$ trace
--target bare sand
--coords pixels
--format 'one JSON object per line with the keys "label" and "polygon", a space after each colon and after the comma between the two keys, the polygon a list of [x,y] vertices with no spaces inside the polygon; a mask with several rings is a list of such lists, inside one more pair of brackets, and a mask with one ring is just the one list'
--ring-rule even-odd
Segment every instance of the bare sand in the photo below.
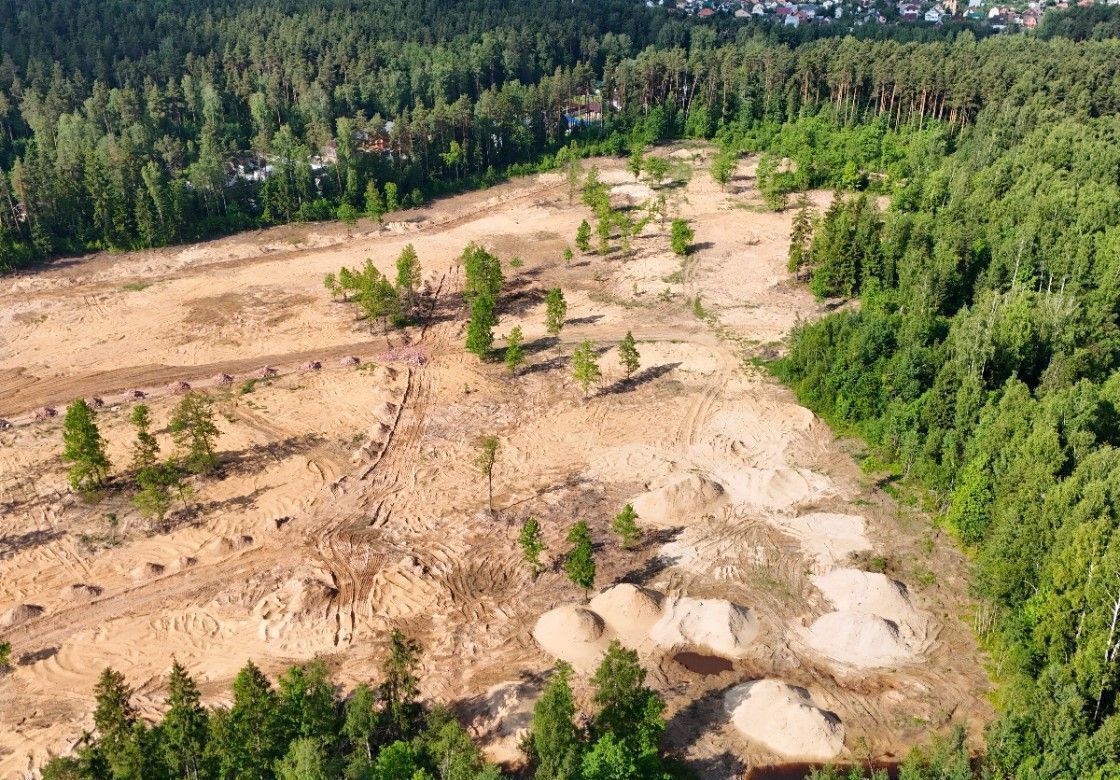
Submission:
{"label": "bare sand", "polygon": [[[924,518],[887,497],[852,461],[851,448],[748,359],[775,356],[793,325],[824,311],[784,270],[791,214],[763,211],[748,160],[725,191],[706,174],[706,148],[676,149],[675,160],[696,168],[672,206],[693,223],[698,243],[687,261],[670,253],[666,228],[651,222],[628,253],[561,259],[587,209],[569,200],[560,176],[531,177],[389,217],[387,224],[289,226],[181,248],[83,258],[0,280],[0,417],[12,422],[0,434],[0,632],[13,645],[14,668],[0,677],[0,776],[18,775],[69,749],[91,723],[92,685],[107,664],[126,674],[145,717],[160,713],[172,655],[200,680],[207,703],[223,703],[233,674],[251,657],[271,674],[294,662],[322,655],[345,686],[376,678],[388,631],[397,626],[423,643],[423,696],[454,706],[495,758],[513,763],[535,697],[555,660],[547,638],[558,630],[586,638],[584,673],[612,636],[636,645],[668,705],[667,747],[707,777],[731,777],[789,754],[783,735],[743,733],[721,701],[737,685],[763,678],[810,691],[843,726],[824,733],[829,750],[861,741],[875,758],[897,756],[932,732],[963,723],[975,738],[990,713],[979,655],[965,623],[964,561]],[[184,385],[214,394],[222,466],[161,524],[140,518],[119,485],[93,506],[70,494],[59,458],[61,409],[75,397],[101,398],[96,415],[115,465],[129,462],[129,409],[141,397],[150,404],[160,444],[171,449],[165,422]],[[522,325],[530,361],[518,377],[465,353],[459,253],[472,240],[524,265],[506,269],[508,294],[497,335]],[[427,291],[424,325],[381,335],[322,289],[323,274],[370,259],[385,272],[410,241],[421,259]],[[559,569],[569,526],[586,519],[598,544],[597,596],[589,605]],[[892,625],[915,663],[856,670],[836,647],[890,650],[890,636],[840,633],[852,613]],[[603,383],[588,400],[571,381],[568,355],[585,338],[602,348]],[[533,580],[515,544],[519,525],[531,514],[543,523],[549,569]],[[493,518],[473,459],[480,436],[499,438]],[[610,518],[633,499],[647,535],[632,551],[621,548],[609,530]],[[543,296],[552,285],[564,288],[570,310],[559,346],[544,333]],[[682,646],[732,657],[732,671],[701,677],[672,659]],[[619,161],[598,161],[621,202],[649,197]],[[643,367],[627,383],[615,347],[627,330],[637,339]],[[859,555],[876,555],[906,593],[860,576]],[[777,687],[772,707],[791,711],[779,732],[797,730],[804,697]],[[581,672],[575,692],[586,703],[587,681]],[[691,302],[699,295],[706,317],[696,318]],[[534,632],[547,612],[554,629]],[[814,624],[827,639],[809,642]]]}

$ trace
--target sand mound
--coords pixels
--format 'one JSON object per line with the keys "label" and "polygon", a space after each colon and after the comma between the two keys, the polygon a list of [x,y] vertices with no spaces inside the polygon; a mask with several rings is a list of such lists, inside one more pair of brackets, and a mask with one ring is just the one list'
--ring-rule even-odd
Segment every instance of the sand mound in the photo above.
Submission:
{"label": "sand mound", "polygon": [[254,377],[261,379],[277,376],[278,374],[278,369],[271,366],[264,366],[254,371]]}
{"label": "sand mound", "polygon": [[220,373],[213,377],[213,382],[217,385],[227,385],[232,384],[233,378],[230,374]]}
{"label": "sand mound", "polygon": [[742,468],[731,470],[725,483],[734,501],[757,509],[772,510],[786,509],[827,492],[831,482],[825,477],[807,469],[781,468]]}
{"label": "sand mound", "polygon": [[322,366],[321,362],[316,360],[306,362],[301,365],[301,369],[307,371],[315,371],[320,370]]}
{"label": "sand mound", "polygon": [[129,400],[141,400],[145,398],[146,394],[142,390],[136,389],[127,390],[123,395],[124,399]]}
{"label": "sand mound", "polygon": [[343,358],[339,361],[339,365],[344,367],[355,366],[359,365],[361,361],[357,356],[348,356]]}
{"label": "sand mound", "polygon": [[700,517],[715,510],[725,499],[725,491],[721,485],[708,477],[697,474],[693,474],[638,496],[631,502],[638,515],[639,522],[644,525],[664,526],[678,524],[689,519]]}
{"label": "sand mound", "polygon": [[181,394],[190,391],[191,385],[184,381],[177,381],[170,383],[167,387],[167,392],[174,394]]}
{"label": "sand mound", "polygon": [[605,653],[608,642],[603,619],[593,611],[572,605],[564,605],[545,613],[538,620],[533,631],[533,637],[547,653],[572,665],[576,670],[584,672],[593,670]]}
{"label": "sand mound", "polygon": [[653,197],[653,191],[649,186],[639,183],[628,183],[626,184],[619,184],[612,187],[610,193],[611,197],[624,200],[629,204],[634,204],[646,201]]}
{"label": "sand mound", "polygon": [[130,574],[134,582],[140,583],[159,576],[163,574],[166,568],[161,564],[150,562],[146,562],[139,565],[132,570]]}
{"label": "sand mound", "polygon": [[287,597],[288,609],[293,616],[304,617],[321,612],[338,593],[332,578],[328,581],[330,575],[324,572],[290,578],[285,584],[283,590]]}
{"label": "sand mound", "polygon": [[914,624],[920,622],[921,614],[913,607],[905,585],[882,574],[852,569],[837,569],[827,574],[812,577],[812,581],[837,611],[857,611],[870,613],[900,623]]}
{"label": "sand mound", "polygon": [[721,599],[697,599],[683,597],[666,602],[663,616],[651,629],[650,636],[657,644],[667,647],[689,646],[706,648],[715,653],[726,657],[737,658],[746,655],[748,647],[758,635],[758,622],[748,609]]}
{"label": "sand mound", "polygon": [[739,685],[727,691],[724,696],[724,704],[733,724],[742,734],[785,758],[824,761],[834,759],[843,751],[844,729],[838,718],[817,705],[806,690],[792,686],[778,680],[764,679]]}
{"label": "sand mound", "polygon": [[627,646],[637,646],[647,639],[652,628],[662,616],[661,605],[662,595],[657,592],[626,583],[622,583],[607,589],[591,600],[589,606]]}
{"label": "sand mound", "polygon": [[89,584],[75,583],[62,588],[60,592],[60,596],[63,600],[73,602],[84,602],[89,601],[100,596],[103,591],[101,587]]}
{"label": "sand mound", "polygon": [[85,399],[88,406],[93,409],[98,409],[104,407],[104,401],[101,397],[97,396],[91,396]]}
{"label": "sand mound", "polygon": [[45,406],[37,409],[32,413],[35,420],[42,420],[52,418],[57,416],[57,411],[54,407]]}
{"label": "sand mound", "polygon": [[912,660],[915,654],[902,638],[896,624],[878,616],[858,611],[839,611],[826,614],[813,623],[807,631],[806,640],[807,644],[822,655],[833,660],[860,668],[872,668],[892,665]]}
{"label": "sand mound", "polygon": [[182,556],[177,560],[176,565],[177,570],[185,570],[197,565],[198,559],[191,556]]}
{"label": "sand mound", "polygon": [[7,419],[0,418],[0,430],[6,430],[12,427],[12,424]]}
{"label": "sand mound", "polygon": [[12,628],[24,623],[41,615],[45,612],[44,608],[38,605],[30,604],[19,604],[12,607],[0,615],[0,628]]}
{"label": "sand mound", "polygon": [[769,522],[784,532],[797,539],[805,555],[814,561],[814,568],[817,573],[825,573],[847,560],[851,554],[871,550],[871,545],[866,535],[866,523],[863,517],[856,515],[825,513],[811,513],[797,516],[771,516]]}

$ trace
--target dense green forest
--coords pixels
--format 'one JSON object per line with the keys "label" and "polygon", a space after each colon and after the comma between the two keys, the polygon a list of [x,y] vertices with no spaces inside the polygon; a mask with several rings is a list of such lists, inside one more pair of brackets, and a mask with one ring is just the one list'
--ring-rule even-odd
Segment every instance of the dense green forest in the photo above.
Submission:
{"label": "dense green forest", "polygon": [[[776,123],[829,109],[846,122],[885,117],[889,125],[939,118],[955,129],[972,120],[982,104],[1053,88],[1079,109],[1099,115],[1115,111],[1120,97],[1109,83],[1118,51],[1111,41],[1087,45],[1010,38],[977,42],[970,32],[926,44],[830,38],[798,46],[748,25],[695,25],[629,0],[547,0],[530,4],[496,0],[356,3],[349,0],[238,0],[115,2],[31,0],[8,5],[0,20],[0,215],[0,271],[51,255],[92,249],[149,247],[262,224],[382,213],[454,189],[490,183],[504,175],[551,165],[563,148],[577,142],[581,153],[623,150],[636,128],[647,142],[680,135],[709,136],[728,123]],[[594,99],[604,107],[601,119],[571,128],[565,110]]]}
{"label": "dense green forest", "polygon": [[[973,558],[977,634],[991,652],[1001,717],[990,727],[984,770],[996,778],[1100,778],[1120,776],[1120,464],[1120,119],[1113,104],[1120,80],[1089,68],[1065,78],[1052,69],[1021,76],[1003,97],[987,100],[958,133],[941,122],[880,135],[863,126],[820,126],[820,120],[794,122],[775,137],[775,150],[797,159],[797,172],[767,172],[764,184],[778,194],[815,183],[876,190],[890,197],[885,211],[869,193],[841,193],[824,215],[799,214],[789,261],[818,295],[859,300],[794,334],[789,355],[775,366],[806,404],[872,443],[880,462],[892,464],[897,478],[923,491]],[[1010,45],[1040,62],[1047,56],[1047,44],[1025,39]],[[1065,63],[1079,60],[1095,48],[1062,43]],[[889,141],[860,154],[861,138]]]}

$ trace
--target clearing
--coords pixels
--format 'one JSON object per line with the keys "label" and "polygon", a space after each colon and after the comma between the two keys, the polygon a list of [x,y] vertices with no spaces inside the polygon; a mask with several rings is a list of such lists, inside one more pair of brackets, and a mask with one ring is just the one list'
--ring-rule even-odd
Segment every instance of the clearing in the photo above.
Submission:
{"label": "clearing", "polygon": [[[792,213],[765,212],[747,160],[725,191],[709,179],[705,147],[658,150],[696,174],[665,190],[695,229],[697,243],[686,261],[670,253],[667,232],[656,220],[634,239],[633,252],[560,259],[587,211],[557,174],[530,177],[405,213],[387,224],[289,226],[181,248],[83,258],[0,281],[0,416],[12,424],[0,433],[0,635],[13,644],[13,669],[0,677],[0,776],[14,776],[69,748],[92,723],[92,685],[106,664],[126,674],[144,714],[158,713],[172,655],[187,667],[213,702],[226,694],[231,677],[250,657],[272,675],[293,662],[322,655],[346,685],[375,676],[390,628],[399,627],[422,643],[424,696],[453,704],[494,759],[517,763],[516,745],[542,681],[558,656],[587,671],[613,636],[638,649],[668,704],[667,746],[705,777],[736,777],[753,766],[812,759],[890,758],[956,723],[977,737],[990,712],[979,654],[966,623],[965,561],[923,515],[897,503],[859,470],[847,444],[748,359],[773,356],[796,321],[819,316],[823,308],[787,277],[785,256]],[[182,382],[212,391],[219,414],[222,465],[158,526],[138,517],[122,488],[90,506],[70,493],[59,457],[61,410],[76,397],[100,397],[97,419],[118,469],[128,462],[130,399],[144,393],[165,453],[171,444],[163,428]],[[426,324],[372,337],[350,304],[332,301],[321,284],[324,273],[371,258],[385,272],[410,241],[424,265]],[[503,257],[507,281],[497,343],[517,324],[524,330],[529,363],[516,378],[465,353],[460,252],[474,240]],[[597,592],[627,582],[587,604],[559,567],[569,526],[587,519],[597,544]],[[586,338],[602,348],[603,382],[587,401],[570,376],[571,349]],[[543,525],[549,568],[533,581],[515,543],[520,525],[531,514]],[[499,437],[493,519],[486,510],[486,482],[473,463],[481,436]],[[569,308],[559,350],[544,328],[544,292],[562,286]],[[616,160],[598,160],[618,202],[651,196]],[[632,551],[620,548],[609,521],[629,501],[646,535]],[[642,367],[629,383],[618,364],[617,344],[628,330],[636,336]]]}

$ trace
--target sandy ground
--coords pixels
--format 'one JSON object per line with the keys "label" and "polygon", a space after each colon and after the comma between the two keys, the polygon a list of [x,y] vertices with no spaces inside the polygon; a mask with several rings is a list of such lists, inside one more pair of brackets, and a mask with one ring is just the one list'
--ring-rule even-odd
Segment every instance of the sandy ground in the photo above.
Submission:
{"label": "sandy ground", "polygon": [[[387,224],[292,226],[182,248],[84,258],[0,281],[0,415],[13,425],[0,433],[0,634],[13,644],[14,669],[0,678],[0,776],[18,776],[72,745],[91,722],[91,687],[106,664],[126,674],[146,715],[158,714],[172,655],[197,675],[209,702],[222,702],[233,674],[250,657],[274,674],[292,662],[322,655],[345,685],[376,677],[387,631],[399,626],[424,644],[424,695],[454,705],[495,758],[517,764],[516,744],[546,673],[582,631],[599,632],[579,651],[593,654],[613,635],[638,648],[669,705],[668,746],[706,777],[738,777],[752,767],[823,755],[891,758],[935,731],[963,722],[975,736],[990,714],[978,654],[965,623],[964,562],[921,514],[899,506],[858,469],[849,448],[748,359],[776,354],[790,328],[822,310],[785,272],[790,216],[763,211],[747,161],[726,191],[707,176],[703,150],[678,149],[672,155],[697,171],[671,198],[696,229],[696,251],[684,262],[669,252],[666,231],[654,222],[635,240],[632,253],[578,257],[566,267],[560,254],[586,212],[556,175],[525,179],[402,214]],[[130,390],[145,392],[163,445],[177,380],[210,389],[218,404],[222,466],[160,525],[137,516],[122,486],[91,506],[68,493],[60,461],[60,418],[35,419],[77,397],[101,397],[98,419],[115,465],[128,463]],[[349,305],[328,299],[322,274],[371,259],[386,272],[406,242],[413,242],[425,270],[425,325],[372,337]],[[465,353],[459,253],[470,240],[525,263],[510,269],[498,338],[522,325],[530,363],[517,377]],[[559,569],[567,528],[587,519],[598,544],[597,592],[624,580],[647,590],[613,591],[588,605]],[[603,348],[601,387],[586,401],[571,379],[567,355],[586,337]],[[519,525],[530,514],[542,520],[551,568],[532,581],[515,545]],[[472,462],[480,438],[499,436],[493,518],[485,510],[485,484]],[[635,550],[622,550],[608,528],[611,516],[633,500],[646,536]],[[543,291],[559,284],[570,305],[559,351],[544,329]],[[650,194],[614,161],[599,161],[618,198],[638,204]],[[637,339],[643,368],[625,383],[615,347],[628,329]],[[728,657],[712,675],[692,671],[675,658],[681,650]],[[425,354],[423,366],[390,359],[404,345]],[[266,365],[279,373],[242,393],[243,382]],[[757,711],[776,713],[769,733],[757,729]],[[690,302],[698,295],[706,316],[698,319]]]}

